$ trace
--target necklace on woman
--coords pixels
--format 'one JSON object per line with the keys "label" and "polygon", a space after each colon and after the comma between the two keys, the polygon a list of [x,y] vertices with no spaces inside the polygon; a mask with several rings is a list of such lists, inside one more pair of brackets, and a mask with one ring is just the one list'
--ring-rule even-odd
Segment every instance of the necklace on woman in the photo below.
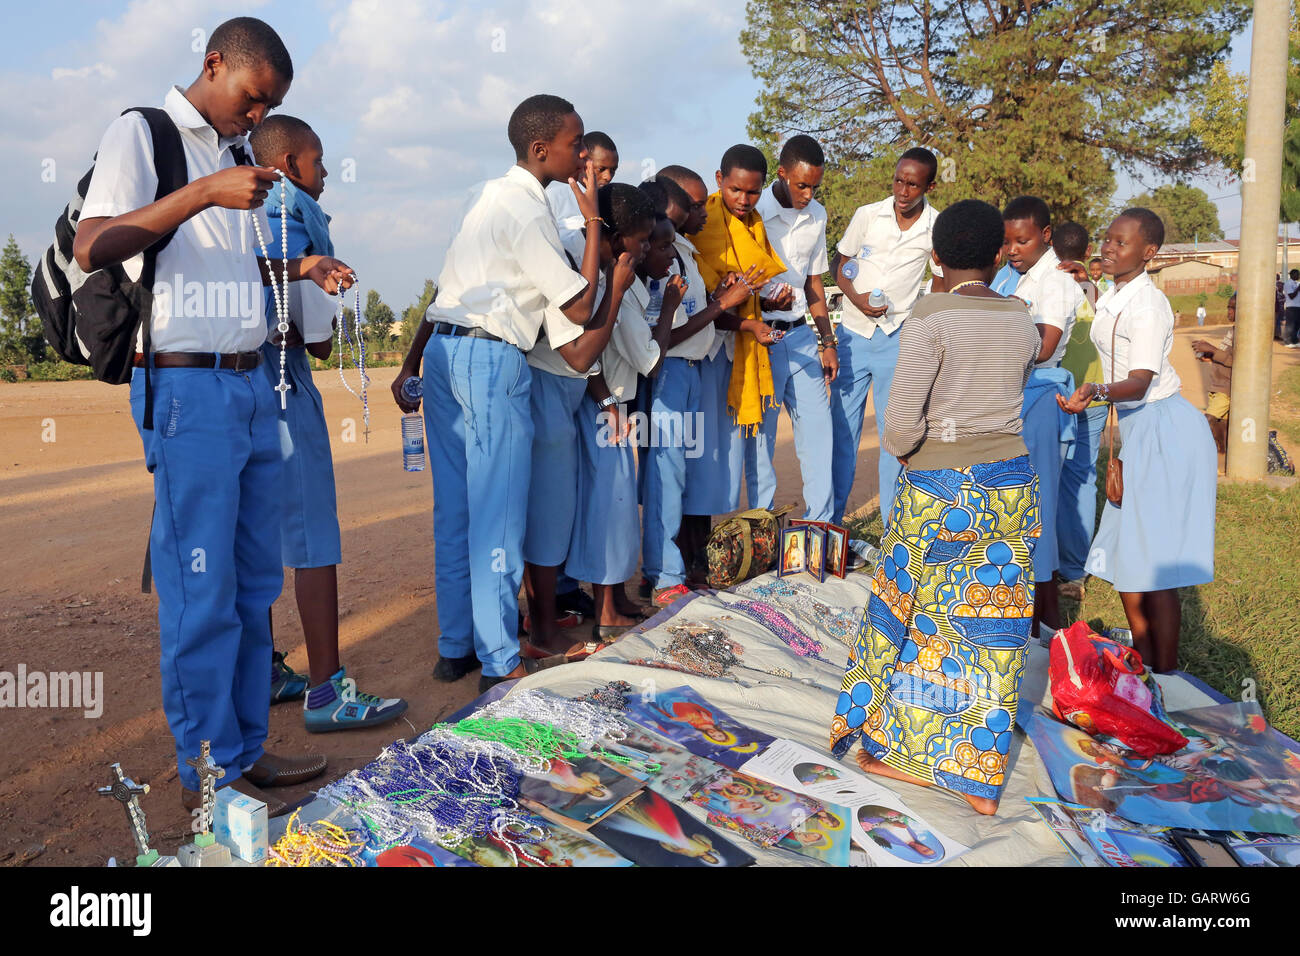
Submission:
{"label": "necklace on woman", "polygon": [[988,283],[981,280],[968,280],[960,283],[947,290],[950,294],[954,294],[959,290],[965,287],[972,286],[980,286],[988,289]]}

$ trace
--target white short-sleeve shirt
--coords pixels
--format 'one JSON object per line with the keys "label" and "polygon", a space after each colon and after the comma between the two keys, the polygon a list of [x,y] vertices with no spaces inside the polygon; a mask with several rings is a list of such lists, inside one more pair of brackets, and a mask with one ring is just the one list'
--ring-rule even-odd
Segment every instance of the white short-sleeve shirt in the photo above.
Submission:
{"label": "white short-sleeve shirt", "polygon": [[808,310],[805,283],[810,275],[819,275],[829,270],[826,239],[827,214],[823,206],[814,198],[803,210],[784,207],[775,196],[772,186],[762,193],[757,209],[762,217],[768,239],[787,269],[783,274],[772,278],[764,291],[765,296],[776,283],[788,283],[793,289],[793,302],[789,311],[765,311],[763,316],[766,321],[780,320],[793,321],[805,316]]}
{"label": "white short-sleeve shirt", "polygon": [[1016,297],[1030,303],[1030,312],[1034,323],[1059,329],[1063,333],[1052,355],[1045,361],[1038,363],[1038,367],[1058,367],[1067,348],[1078,308],[1084,299],[1084,294],[1073,277],[1057,268],[1060,261],[1054,250],[1049,247],[1035,265],[1020,277],[1014,293]]}
{"label": "white short-sleeve shirt", "polygon": [[557,309],[587,289],[587,280],[570,266],[542,185],[531,173],[516,164],[504,176],[478,185],[471,193],[468,208],[452,242],[439,277],[437,296],[426,312],[426,320],[480,328],[525,351],[531,350],[544,323],[552,347],[563,345],[582,334],[583,327],[568,320]]}
{"label": "white short-sleeve shirt", "polygon": [[899,229],[891,196],[878,202],[860,207],[854,214],[837,248],[841,255],[852,261],[858,274],[849,281],[856,292],[866,295],[876,288],[882,289],[888,300],[888,312],[878,320],[866,316],[844,297],[842,323],[850,330],[869,338],[878,328],[889,334],[897,329],[907,317],[919,293],[932,249],[932,229],[937,213],[927,200],[917,220],[905,231]]}
{"label": "white short-sleeve shirt", "polygon": [[[691,317],[708,306],[708,292],[703,289],[703,279],[693,256],[679,254],[682,268],[674,261],[670,267],[669,275],[662,279],[651,279],[648,284],[650,299],[646,311],[647,322],[652,327],[656,326],[659,320],[665,284],[672,276],[682,274],[688,284],[673,318],[673,329],[679,328],[687,323]],[[699,361],[707,357],[715,344],[713,325],[708,325],[667,351],[666,357]]]}
{"label": "white short-sleeve shirt", "polygon": [[[526,362],[532,367],[563,377],[587,378],[601,370],[598,360],[586,373],[578,372],[551,346],[547,331],[548,323],[544,324],[534,346],[526,355]],[[585,251],[586,234],[580,230],[566,230],[561,230],[561,241],[573,264],[580,263]],[[597,291],[593,306],[593,317],[605,294],[606,283],[604,270],[599,270],[597,277]],[[561,313],[553,318],[566,321]],[[548,306],[548,311],[559,310],[554,306]]]}
{"label": "white short-sleeve shirt", "polygon": [[[236,352],[257,350],[266,335],[262,276],[256,258],[259,253],[251,218],[258,216],[265,237],[270,238],[270,226],[264,210],[237,210],[213,206],[184,221],[156,259],[150,334],[154,352]],[[136,111],[116,118],[103,135],[80,216],[82,220],[123,215],[154,203],[158,183],[151,135],[146,119]],[[220,137],[177,86],[167,92],[163,107],[179,129],[190,182],[237,165],[232,148],[238,145],[252,158],[246,136]],[[143,254],[127,259],[122,266],[129,277],[138,281],[143,267]]]}
{"label": "white short-sleeve shirt", "polygon": [[636,397],[637,376],[649,374],[660,360],[660,348],[653,339],[650,327],[645,316],[650,297],[647,287],[640,279],[635,279],[622,298],[616,324],[609,343],[602,355],[601,361],[605,380],[611,394],[621,403],[627,403]]}
{"label": "white short-sleeve shirt", "polygon": [[[1166,296],[1156,288],[1149,275],[1145,272],[1118,289],[1112,287],[1098,299],[1090,336],[1102,359],[1105,381],[1112,383],[1126,379],[1133,369],[1147,369],[1156,373],[1142,400],[1116,403],[1119,408],[1139,407],[1143,402],[1156,401],[1180,393],[1181,382],[1169,359],[1173,343],[1174,317]],[[1112,331],[1114,331],[1114,352],[1112,356]]]}
{"label": "white short-sleeve shirt", "polygon": [[[706,338],[709,344],[704,356],[712,360],[726,346],[728,359],[734,356],[733,332],[720,329],[713,325],[701,332]],[[688,270],[694,269],[694,275],[699,273],[697,258],[699,252],[687,236],[677,233],[673,241],[674,249],[683,261],[689,263]],[[702,276],[699,287],[703,298],[703,304],[699,308],[707,307],[708,297],[714,290],[704,288]],[[692,296],[690,286],[683,300],[683,307]],[[692,281],[688,275],[688,282]]]}
{"label": "white short-sleeve shirt", "polygon": [[562,235],[565,230],[581,230],[585,223],[576,199],[568,182],[553,181],[545,188],[546,198]]}

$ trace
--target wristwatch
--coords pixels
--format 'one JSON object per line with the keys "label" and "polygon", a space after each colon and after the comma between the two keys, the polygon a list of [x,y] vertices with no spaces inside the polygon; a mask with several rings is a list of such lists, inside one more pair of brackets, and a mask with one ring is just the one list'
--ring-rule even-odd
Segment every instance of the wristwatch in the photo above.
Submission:
{"label": "wristwatch", "polygon": [[598,403],[598,410],[604,410],[619,403],[618,396],[610,395]]}

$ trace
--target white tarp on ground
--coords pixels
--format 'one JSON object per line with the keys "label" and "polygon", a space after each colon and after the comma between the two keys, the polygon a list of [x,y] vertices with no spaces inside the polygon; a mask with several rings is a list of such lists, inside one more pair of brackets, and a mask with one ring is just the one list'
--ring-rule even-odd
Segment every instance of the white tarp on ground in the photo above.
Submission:
{"label": "white tarp on ground", "polygon": [[[853,640],[869,593],[870,577],[857,573],[820,582],[804,574],[778,579],[773,573],[758,577],[731,591],[689,597],[587,661],[543,671],[524,679],[511,689],[541,689],[570,698],[615,680],[627,681],[638,692],[687,685],[737,720],[756,729],[813,747],[830,762],[828,733],[847,657],[847,644]],[[972,849],[946,866],[1064,866],[1074,862],[1025,798],[1055,795],[1043,766],[1028,738],[1018,728],[1009,754],[1014,764],[996,817],[977,815],[963,799],[948,792],[874,777],[873,781],[888,787],[932,826]],[[628,663],[637,659],[653,659],[672,637],[667,628],[686,622],[705,622],[717,625],[743,647],[743,664],[718,679]],[[748,600],[772,606],[804,636],[821,644],[820,660],[800,655],[746,611]],[[1022,713],[1045,700],[1047,687],[1047,650],[1033,643],[1022,687]],[[1217,702],[1182,678],[1161,677],[1167,709],[1174,711]],[[758,859],[759,865],[820,865],[809,858],[782,849],[763,850],[733,834],[725,834]],[[687,810],[703,821],[705,811],[689,805]],[[857,771],[851,752],[841,765]]]}

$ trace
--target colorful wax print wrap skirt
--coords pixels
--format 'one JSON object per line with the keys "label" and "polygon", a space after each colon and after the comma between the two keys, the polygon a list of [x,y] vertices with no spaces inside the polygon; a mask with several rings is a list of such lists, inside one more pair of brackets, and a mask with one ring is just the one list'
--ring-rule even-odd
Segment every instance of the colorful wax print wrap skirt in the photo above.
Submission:
{"label": "colorful wax print wrap skirt", "polygon": [[840,758],[860,736],[863,752],[898,770],[962,794],[997,800],[1009,771],[1007,761],[1033,612],[1033,551],[1041,530],[1038,482],[1027,455],[958,469],[904,470],[899,478],[893,513],[861,627],[854,644],[831,725],[831,751]]}

